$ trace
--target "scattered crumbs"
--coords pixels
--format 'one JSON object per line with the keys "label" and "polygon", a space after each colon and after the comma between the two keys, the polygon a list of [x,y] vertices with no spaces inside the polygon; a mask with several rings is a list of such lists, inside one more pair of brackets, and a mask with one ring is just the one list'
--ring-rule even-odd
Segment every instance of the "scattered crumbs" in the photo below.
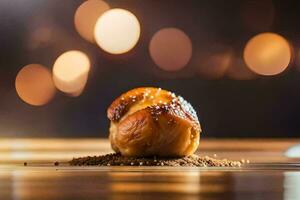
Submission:
{"label": "scattered crumbs", "polygon": [[[96,166],[94,165],[101,166],[174,166],[179,167],[177,166],[192,167],[241,167],[243,163],[240,161],[236,161],[225,159],[220,159],[212,158],[207,156],[203,157],[195,155],[188,156],[180,158],[165,158],[151,157],[145,158],[125,157],[119,154],[115,153],[108,154],[99,156],[90,156],[77,158],[73,158],[69,163],[70,165],[75,166]],[[245,161],[248,163],[249,160]]]}
{"label": "scattered crumbs", "polygon": [[55,166],[59,166],[59,162],[57,161],[55,161],[54,164]]}

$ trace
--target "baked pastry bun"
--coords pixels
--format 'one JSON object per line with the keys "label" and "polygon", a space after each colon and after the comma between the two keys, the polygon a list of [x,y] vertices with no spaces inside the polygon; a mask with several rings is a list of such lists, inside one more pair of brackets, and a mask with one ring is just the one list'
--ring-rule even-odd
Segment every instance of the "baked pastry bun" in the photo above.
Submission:
{"label": "baked pastry bun", "polygon": [[201,128],[195,111],[189,103],[181,97],[177,96],[173,93],[159,88],[145,87],[131,90],[123,94],[114,101],[108,109],[107,116],[111,122],[109,131],[110,131],[109,137],[113,150],[120,153],[124,156],[141,157],[151,156],[172,157],[179,157],[193,154],[197,149],[199,143]]}

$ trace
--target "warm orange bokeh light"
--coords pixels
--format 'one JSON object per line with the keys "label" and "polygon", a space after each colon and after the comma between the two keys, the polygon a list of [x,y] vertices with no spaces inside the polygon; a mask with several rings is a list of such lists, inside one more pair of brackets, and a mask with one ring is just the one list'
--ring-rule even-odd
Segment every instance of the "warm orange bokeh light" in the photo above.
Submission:
{"label": "warm orange bokeh light", "polygon": [[284,71],[288,66],[290,62],[291,58],[291,49],[288,41],[281,36],[277,34],[273,33],[263,33],[254,37],[248,41],[244,50],[244,59],[248,67],[253,71],[258,74],[263,75],[275,75],[280,73]]}
{"label": "warm orange bokeh light", "polygon": [[52,80],[52,76],[48,69],[45,67],[41,65],[37,64],[29,64],[21,69],[18,73],[15,81],[15,85],[17,93],[22,100],[27,103],[31,105],[38,106],[44,105],[50,101],[55,95],[56,91],[54,84]]}
{"label": "warm orange bokeh light", "polygon": [[226,76],[230,78],[230,79],[237,80],[251,80],[256,78],[257,76],[257,74],[250,70],[246,65],[243,59],[239,57],[232,57],[232,60],[226,71]]}
{"label": "warm orange bokeh light", "polygon": [[190,59],[192,55],[192,43],[190,39],[184,32],[179,29],[175,28],[164,28],[155,33],[150,42],[149,51],[150,51],[150,55],[154,62],[162,69],[166,71],[177,71],[181,69],[186,66]]}
{"label": "warm orange bokeh light", "polygon": [[128,11],[123,9],[111,9],[102,14],[102,15],[98,20],[96,24],[94,32],[94,36],[98,45],[105,51],[112,54],[120,54],[125,53],[131,50],[137,43],[139,39],[140,35],[140,25],[138,20],[135,15]]}
{"label": "warm orange bokeh light", "polygon": [[197,56],[196,70],[202,78],[207,79],[218,79],[224,76],[228,68],[232,63],[233,59],[233,51],[231,48],[223,46],[219,46],[215,47],[211,50],[207,50],[199,55],[200,56]]}
{"label": "warm orange bokeh light", "polygon": [[96,23],[99,17],[106,11],[110,9],[109,5],[105,2],[101,0],[87,0],[79,6],[75,13],[74,20],[75,27],[78,32],[82,37],[88,41],[93,43],[95,42],[94,35],[94,31]]}
{"label": "warm orange bokeh light", "polygon": [[70,51],[64,53],[58,57],[54,64],[53,69],[53,79],[56,87],[60,90],[72,96],[77,96],[81,94],[87,82],[89,70],[90,70],[90,60],[85,53],[78,51],[74,50]]}

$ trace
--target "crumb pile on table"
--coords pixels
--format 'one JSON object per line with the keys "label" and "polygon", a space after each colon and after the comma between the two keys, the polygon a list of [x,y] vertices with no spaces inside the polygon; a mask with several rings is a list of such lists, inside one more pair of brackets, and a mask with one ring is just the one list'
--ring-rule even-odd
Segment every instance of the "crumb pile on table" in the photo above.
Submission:
{"label": "crumb pile on table", "polygon": [[150,157],[146,158],[126,157],[120,154],[116,153],[109,154],[98,156],[90,156],[77,158],[73,158],[69,163],[70,165],[75,166],[172,166],[179,167],[177,166],[192,167],[240,167],[244,163],[241,161],[236,161],[225,159],[220,159],[212,158],[207,156],[201,157],[202,156],[192,155],[188,156],[179,158],[170,158]]}

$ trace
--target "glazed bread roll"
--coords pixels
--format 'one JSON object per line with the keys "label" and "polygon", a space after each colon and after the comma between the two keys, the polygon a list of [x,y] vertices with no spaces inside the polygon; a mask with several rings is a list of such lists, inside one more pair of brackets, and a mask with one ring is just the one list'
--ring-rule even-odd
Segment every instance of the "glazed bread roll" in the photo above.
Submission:
{"label": "glazed bread roll", "polygon": [[110,127],[110,140],[113,150],[120,153],[124,156],[137,157],[157,156],[166,157],[179,157],[193,154],[196,150],[199,144],[201,128],[195,111],[191,105],[181,97],[174,94],[168,91],[157,88],[146,87],[131,90],[117,98],[108,108],[107,115],[111,122]]}

